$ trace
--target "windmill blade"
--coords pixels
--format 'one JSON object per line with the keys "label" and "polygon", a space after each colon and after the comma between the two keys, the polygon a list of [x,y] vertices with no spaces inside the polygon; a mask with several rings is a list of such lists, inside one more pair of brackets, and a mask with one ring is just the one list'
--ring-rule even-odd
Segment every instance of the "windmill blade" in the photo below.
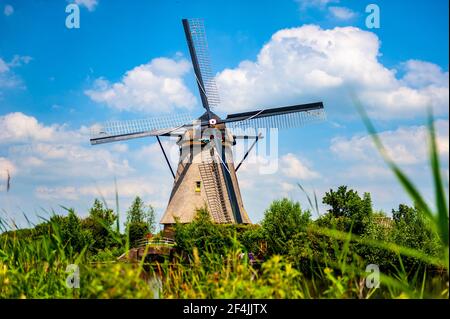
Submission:
{"label": "windmill blade", "polygon": [[233,131],[233,129],[260,128],[291,128],[303,126],[305,124],[311,122],[323,120],[325,117],[324,107],[322,102],[298,105],[297,105],[246,112],[231,114],[222,122],[226,123],[227,127]]}
{"label": "windmill blade", "polygon": [[216,83],[212,71],[206,36],[203,20],[201,19],[183,19],[182,21],[188,45],[196,79],[198,85],[203,106],[208,111],[217,106],[220,102]]}
{"label": "windmill blade", "polygon": [[182,134],[184,125],[191,126],[195,118],[187,114],[179,114],[162,117],[123,121],[112,121],[101,124],[94,125],[91,129],[91,136],[90,141],[92,145],[126,140],[150,136],[156,136]]}

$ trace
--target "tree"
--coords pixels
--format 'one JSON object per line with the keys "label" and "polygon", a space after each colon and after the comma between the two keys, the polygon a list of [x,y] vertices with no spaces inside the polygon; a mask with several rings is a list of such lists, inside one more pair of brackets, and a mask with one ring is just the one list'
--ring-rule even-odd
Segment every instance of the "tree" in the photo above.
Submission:
{"label": "tree", "polygon": [[79,217],[75,213],[73,209],[69,209],[68,215],[66,217],[62,216],[53,216],[50,221],[54,228],[59,234],[62,242],[70,253],[70,250],[77,252],[81,252],[83,248],[88,247],[92,244],[93,240],[92,234],[87,230],[83,229],[81,221]]}
{"label": "tree", "polygon": [[155,215],[155,211],[151,205],[146,205],[138,195],[132,203],[131,207],[127,210],[127,220],[125,225],[129,236],[130,242],[134,242],[139,239],[143,238],[147,233],[153,233],[156,228]]}
{"label": "tree", "polygon": [[311,215],[309,211],[302,211],[299,202],[294,202],[286,198],[283,199],[274,201],[266,211],[262,225],[263,232],[268,244],[268,252],[272,254],[287,254],[288,250],[288,241],[292,239],[294,235],[305,230],[307,226],[311,221]]}
{"label": "tree", "polygon": [[135,223],[144,223],[148,225],[148,230],[153,233],[155,229],[155,211],[151,205],[146,205],[138,195],[133,201],[131,206],[127,212],[127,220],[126,224]]}
{"label": "tree", "polygon": [[431,256],[436,256],[440,250],[439,238],[436,232],[432,227],[430,221],[418,207],[410,207],[404,204],[400,204],[397,210],[392,210],[392,214],[394,222],[393,237],[393,241],[398,244],[419,250]]}
{"label": "tree", "polygon": [[98,250],[104,249],[110,246],[115,242],[114,237],[113,225],[118,216],[113,212],[113,210],[105,208],[102,203],[102,202],[97,199],[96,198],[92,207],[89,211],[89,216],[83,220],[83,224],[84,228],[90,231],[94,238],[94,242],[91,248]]}
{"label": "tree", "polygon": [[145,223],[139,222],[136,222],[128,224],[127,228],[127,232],[129,237],[129,240],[131,244],[135,244],[138,240],[142,239],[149,233],[148,229],[148,225]]}
{"label": "tree", "polygon": [[397,225],[401,223],[411,224],[420,223],[423,221],[417,209],[404,204],[400,204],[397,210],[392,209],[392,215],[393,219]]}
{"label": "tree", "polygon": [[[373,212],[371,220],[366,224],[365,231],[361,238],[385,243],[392,242],[393,220],[387,216],[383,211]],[[398,255],[395,253],[387,249],[361,243],[355,245],[358,247],[355,249],[360,256],[369,264],[377,264],[382,269],[390,269],[398,260]]]}
{"label": "tree", "polygon": [[363,234],[366,226],[372,215],[372,203],[370,193],[364,193],[363,198],[360,197],[357,192],[351,189],[347,191],[347,186],[339,186],[337,191],[330,190],[330,191],[326,193],[323,199],[323,203],[330,206],[328,212],[330,215],[322,219],[322,223],[329,223],[332,225],[343,225],[343,231],[348,231],[351,229],[354,234]]}

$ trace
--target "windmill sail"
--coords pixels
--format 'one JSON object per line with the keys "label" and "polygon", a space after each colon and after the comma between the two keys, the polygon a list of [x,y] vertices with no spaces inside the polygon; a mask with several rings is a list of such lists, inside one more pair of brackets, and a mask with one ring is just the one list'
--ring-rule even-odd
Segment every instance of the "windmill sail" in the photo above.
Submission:
{"label": "windmill sail", "polygon": [[185,125],[192,126],[194,118],[188,114],[178,114],[163,117],[143,119],[123,121],[112,121],[102,124],[98,124],[91,127],[91,136],[90,140],[91,144],[99,144],[150,136],[157,136],[175,134],[179,132],[181,135],[182,129]]}
{"label": "windmill sail", "polygon": [[201,98],[204,108],[208,111],[212,108],[216,107],[220,102],[216,83],[212,71],[208,47],[203,20],[199,19],[183,19],[182,21],[193,65],[197,83],[199,88]]}
{"label": "windmill sail", "polygon": [[261,128],[293,128],[302,126],[309,122],[324,120],[325,115],[322,102],[317,103],[314,103],[281,107],[233,114],[228,115],[224,121],[229,129],[234,130],[232,129]]}

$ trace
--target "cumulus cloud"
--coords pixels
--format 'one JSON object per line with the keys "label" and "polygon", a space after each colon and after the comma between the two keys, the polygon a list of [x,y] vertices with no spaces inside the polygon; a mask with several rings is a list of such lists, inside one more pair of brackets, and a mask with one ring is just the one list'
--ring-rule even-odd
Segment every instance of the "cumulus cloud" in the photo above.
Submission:
{"label": "cumulus cloud", "polygon": [[[388,153],[396,163],[406,165],[424,164],[428,159],[429,141],[427,127],[423,126],[410,126],[408,127],[401,127],[395,130],[381,132],[379,135]],[[359,135],[349,138],[345,138],[339,137],[332,140],[330,149],[334,154],[343,159],[355,161],[363,161],[368,163],[372,163],[380,159],[370,136],[364,135]],[[437,142],[439,153],[442,158],[448,158],[449,152],[449,124],[448,120],[437,120],[435,123],[437,135]]]}
{"label": "cumulus cloud", "polygon": [[449,76],[448,72],[444,72],[441,67],[435,64],[418,60],[409,60],[404,63],[404,69],[405,73],[401,80],[407,85],[414,88],[429,87],[442,88],[449,85]]}
{"label": "cumulus cloud", "polygon": [[355,17],[356,15],[356,13],[350,9],[345,7],[335,6],[330,6],[328,9],[332,16],[340,20],[349,20]]}
{"label": "cumulus cloud", "polygon": [[281,30],[275,33],[259,52],[255,61],[243,60],[236,68],[226,69],[217,74],[216,78],[221,95],[222,109],[231,112],[281,105],[286,105],[321,100],[325,102],[328,112],[336,114],[341,113],[352,104],[348,92],[353,91],[360,97],[372,117],[383,119],[402,118],[410,118],[418,115],[423,116],[426,107],[430,105],[434,106],[436,114],[447,114],[449,96],[448,83],[448,74],[432,63],[420,61],[408,61],[402,65],[407,70],[402,78],[397,78],[397,70],[387,68],[379,62],[380,42],[376,34],[353,27],[337,27],[333,29],[323,29],[314,25],[306,25],[301,27]]}
{"label": "cumulus cloud", "polygon": [[176,108],[180,108],[191,109],[196,103],[196,99],[186,86],[182,77],[190,71],[190,64],[187,60],[183,59],[177,61],[172,59],[164,58],[156,58],[148,63],[136,67],[131,70],[127,71],[120,82],[112,83],[103,78],[98,78],[94,84],[94,88],[85,91],[85,94],[98,103],[104,103],[110,107],[120,110],[148,112],[169,112]]}
{"label": "cumulus cloud", "polygon": [[75,130],[70,130],[64,125],[45,125],[38,122],[36,118],[17,112],[0,116],[0,147],[6,151],[9,159],[17,168],[19,174],[29,177],[33,176],[49,180],[54,180],[59,178],[88,177],[99,177],[114,173],[119,175],[128,173],[133,170],[129,165],[127,159],[121,159],[117,152],[112,152],[102,148],[93,148],[88,145],[89,131],[85,126]]}
{"label": "cumulus cloud", "polygon": [[0,130],[0,144],[7,143],[14,143],[34,141],[48,141],[53,138],[57,137],[56,133],[62,128],[59,125],[45,126],[39,123],[36,118],[24,114],[20,112],[13,112],[0,117],[0,126],[3,130]]}
{"label": "cumulus cloud", "polygon": [[310,168],[304,163],[297,158],[294,154],[289,153],[281,157],[280,162],[280,168],[285,177],[290,178],[301,180],[308,180],[318,178],[320,175],[316,172]]}

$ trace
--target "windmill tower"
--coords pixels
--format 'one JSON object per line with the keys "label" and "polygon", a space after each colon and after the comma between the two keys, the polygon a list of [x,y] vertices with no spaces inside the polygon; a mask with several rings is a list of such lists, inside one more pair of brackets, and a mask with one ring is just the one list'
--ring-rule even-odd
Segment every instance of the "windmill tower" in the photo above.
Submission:
{"label": "windmill tower", "polygon": [[[238,129],[281,128],[299,127],[309,121],[322,119],[324,115],[322,102],[266,109],[233,114],[228,114],[226,118],[221,118],[212,111],[219,103],[219,97],[209,61],[208,48],[203,23],[198,19],[183,19],[182,22],[192,62],[195,77],[203,107],[206,112],[196,119],[188,115],[178,114],[152,119],[110,122],[93,126],[90,140],[92,145],[151,136],[156,137],[174,180],[173,186],[167,208],[160,222],[168,232],[176,222],[188,223],[193,220],[198,209],[206,206],[213,220],[217,223],[251,223],[243,204],[236,173],[262,135],[239,135]],[[161,136],[177,136],[177,142],[180,152],[180,157],[176,173],[172,168],[160,139]],[[232,149],[239,139],[250,139],[254,140],[238,165],[234,165]]]}

